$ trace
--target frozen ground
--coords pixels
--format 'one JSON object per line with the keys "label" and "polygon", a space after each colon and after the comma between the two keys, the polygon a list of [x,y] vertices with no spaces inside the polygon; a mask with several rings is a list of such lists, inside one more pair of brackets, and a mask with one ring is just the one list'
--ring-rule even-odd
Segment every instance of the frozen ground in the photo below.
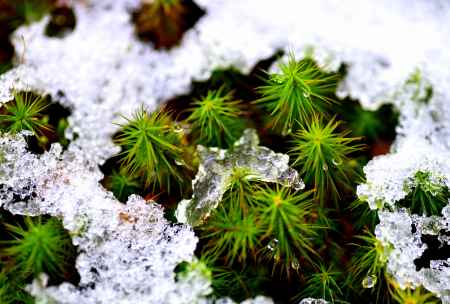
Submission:
{"label": "frozen ground", "polygon": [[[43,32],[46,21],[19,29],[14,36],[17,58],[17,67],[0,78],[0,103],[11,99],[11,90],[26,88],[51,94],[54,99],[72,110],[66,135],[70,138],[77,134],[67,151],[61,154],[57,145],[48,153],[38,158],[24,151],[22,139],[5,137],[0,142],[8,161],[0,166],[1,182],[11,187],[2,189],[0,204],[17,213],[50,214],[62,217],[67,230],[80,233],[72,240],[83,249],[76,263],[84,283],[95,282],[99,288],[78,290],[66,284],[46,289],[36,282],[33,291],[43,297],[53,297],[62,303],[89,303],[88,298],[106,303],[111,302],[101,294],[106,291],[119,302],[137,302],[154,297],[157,285],[159,300],[177,303],[174,299],[199,300],[208,293],[209,285],[202,275],[193,275],[188,281],[174,281],[173,267],[183,260],[192,260],[196,239],[189,227],[169,225],[163,218],[160,209],[143,204],[142,199],[134,196],[126,207],[121,205],[97,183],[102,177],[97,165],[118,152],[110,137],[118,128],[112,123],[120,121],[119,113],[128,115],[142,103],[152,109],[165,99],[187,92],[193,79],[206,79],[214,68],[234,66],[247,73],[259,60],[272,56],[277,50],[292,50],[300,55],[312,46],[316,59],[335,70],[342,62],[348,65],[348,75],[339,88],[339,95],[359,99],[364,107],[375,110],[381,103],[393,103],[401,113],[396,142],[391,154],[373,159],[366,168],[367,183],[358,187],[359,195],[368,198],[372,207],[380,209],[381,222],[376,231],[379,238],[395,248],[389,258],[388,269],[402,286],[422,284],[450,303],[450,259],[430,262],[430,268],[417,271],[412,261],[426,249],[419,239],[422,233],[430,233],[425,222],[439,223],[440,231],[450,230],[450,212],[445,207],[441,218],[411,216],[404,210],[385,211],[384,204],[393,204],[406,195],[405,184],[417,170],[427,170],[442,184],[449,184],[450,109],[450,5],[449,1],[406,0],[354,1],[324,0],[309,1],[289,0],[270,1],[266,0],[195,0],[207,12],[186,35],[180,46],[168,52],[157,51],[135,39],[129,11],[138,5],[138,0],[92,0],[75,2],[77,25],[74,31],[63,39],[44,37]],[[433,87],[433,94],[428,104],[417,101],[428,83]],[[419,67],[423,79],[417,84],[406,84],[406,80]],[[11,192],[22,194],[27,203],[11,203]],[[129,281],[118,280],[124,270],[122,262],[127,265]],[[88,268],[93,263],[99,266],[97,278]],[[410,228],[413,221],[417,229],[414,234]],[[115,248],[119,253],[113,255],[108,248]],[[448,239],[442,236],[439,241],[449,243]],[[151,277],[141,285],[144,275]],[[32,192],[36,193],[35,199],[28,199]]]}

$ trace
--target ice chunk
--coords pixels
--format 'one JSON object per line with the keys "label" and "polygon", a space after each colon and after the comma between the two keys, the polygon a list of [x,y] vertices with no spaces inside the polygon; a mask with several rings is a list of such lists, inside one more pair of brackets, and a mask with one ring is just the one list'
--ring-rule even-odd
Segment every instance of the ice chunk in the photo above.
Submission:
{"label": "ice chunk", "polygon": [[198,151],[200,159],[200,165],[196,176],[192,183],[193,187],[193,195],[191,199],[181,201],[176,212],[177,219],[181,222],[188,223],[193,226],[199,225],[210,215],[211,211],[217,207],[230,184],[230,177],[234,169],[239,168],[244,168],[249,169],[251,178],[255,180],[282,184],[293,188],[297,190],[303,189],[305,185],[299,176],[297,171],[289,167],[289,156],[284,154],[274,152],[266,147],[259,146],[259,140],[256,131],[252,129],[246,129],[240,139],[235,142],[233,147],[228,150],[216,148],[206,148],[202,146],[198,146]]}

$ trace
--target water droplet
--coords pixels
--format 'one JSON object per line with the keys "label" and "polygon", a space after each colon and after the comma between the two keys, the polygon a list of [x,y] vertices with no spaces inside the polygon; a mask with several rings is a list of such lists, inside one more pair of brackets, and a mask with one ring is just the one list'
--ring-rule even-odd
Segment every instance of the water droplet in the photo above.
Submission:
{"label": "water droplet", "polygon": [[174,128],[174,132],[177,133],[184,133],[184,129],[182,127],[178,127],[178,126]]}
{"label": "water droplet", "polygon": [[272,80],[277,83],[279,84],[283,83],[282,77],[279,75],[274,75],[273,77],[272,75]]}
{"label": "water droplet", "polygon": [[298,260],[294,258],[291,263],[291,267],[295,270],[298,270],[300,268],[300,264]]}
{"label": "water droplet", "polygon": [[362,284],[363,288],[372,288],[376,285],[377,281],[377,277],[374,275],[368,275],[363,279]]}
{"label": "water droplet", "polygon": [[342,165],[343,162],[342,159],[332,159],[332,163],[336,166],[338,166]]}
{"label": "water droplet", "polygon": [[285,130],[284,128],[281,134],[282,136],[286,136],[292,133],[292,129],[290,128],[286,130],[286,128]]}
{"label": "water droplet", "polygon": [[274,254],[274,257],[273,257],[276,262],[280,261],[280,255],[278,252]]}
{"label": "water droplet", "polygon": [[310,92],[309,91],[305,91],[304,90],[303,95],[305,98],[309,98],[310,96]]}
{"label": "water droplet", "polygon": [[186,163],[182,160],[175,160],[175,164],[179,166],[184,166],[185,164]]}
{"label": "water droplet", "polygon": [[328,171],[328,165],[326,164],[323,165],[323,170],[326,171]]}
{"label": "water droplet", "polygon": [[268,244],[266,247],[271,251],[273,252],[277,246],[279,241],[277,240],[279,239],[272,239]]}

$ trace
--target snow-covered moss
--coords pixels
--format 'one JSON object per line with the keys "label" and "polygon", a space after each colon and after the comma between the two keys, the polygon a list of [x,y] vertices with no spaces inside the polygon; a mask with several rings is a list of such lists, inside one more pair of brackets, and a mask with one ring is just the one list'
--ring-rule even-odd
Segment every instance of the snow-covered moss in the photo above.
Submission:
{"label": "snow-covered moss", "polygon": [[[259,60],[269,57],[277,51],[290,49],[299,56],[314,47],[313,58],[336,71],[342,62],[347,65],[347,74],[339,86],[339,96],[359,99],[365,109],[375,109],[384,103],[393,103],[401,114],[397,140],[390,155],[376,158],[365,169],[368,182],[358,188],[359,195],[367,200],[372,208],[390,207],[393,211],[381,210],[377,237],[395,248],[389,259],[388,269],[401,284],[422,285],[450,302],[449,257],[430,261],[430,266],[416,270],[414,261],[426,252],[427,246],[421,239],[423,235],[437,236],[440,244],[448,244],[446,233],[449,229],[450,210],[445,206],[441,216],[427,217],[409,214],[407,210],[396,209],[396,203],[410,192],[410,181],[418,171],[429,172],[433,181],[448,186],[450,135],[449,85],[450,41],[450,4],[444,1],[354,1],[344,4],[331,0],[311,1],[282,0],[278,2],[257,0],[241,1],[195,0],[207,12],[191,31],[187,32],[179,47],[167,52],[156,51],[136,39],[129,12],[139,6],[139,0],[99,0],[95,1],[73,1],[78,24],[73,32],[61,40],[44,36],[47,18],[31,26],[21,28],[14,34],[14,43],[17,54],[16,68],[0,77],[0,103],[12,100],[12,89],[31,89],[37,92],[50,94],[53,99],[72,110],[66,135],[72,140],[68,150],[62,154],[59,144],[40,157],[26,152],[24,139],[2,136],[0,140],[0,205],[14,213],[45,214],[62,217],[65,227],[73,233],[73,242],[81,248],[77,266],[82,279],[79,288],[66,284],[60,286],[40,289],[34,293],[70,303],[85,301],[116,302],[132,300],[137,303],[153,296],[155,300],[170,301],[173,296],[188,302],[205,293],[206,289],[186,288],[186,282],[175,282],[173,269],[179,261],[192,259],[196,239],[189,227],[169,225],[162,217],[162,210],[133,196],[127,206],[122,205],[99,185],[101,175],[97,165],[118,152],[110,137],[117,131],[118,113],[130,114],[142,103],[153,110],[159,102],[187,91],[193,79],[206,79],[215,68],[234,66],[247,73]],[[416,68],[420,68],[422,82],[405,84]],[[433,93],[426,103],[417,103],[414,99],[426,97],[426,87],[432,87]]]}
{"label": "snow-covered moss", "polygon": [[102,176],[96,165],[84,159],[82,155],[70,152],[62,154],[59,144],[53,145],[51,150],[39,157],[26,151],[24,138],[18,136],[2,136],[0,147],[4,154],[4,161],[0,165],[2,176],[0,182],[4,186],[0,203],[6,209],[16,214],[46,214],[62,218],[64,227],[70,231],[74,245],[78,246],[78,255],[76,266],[81,278],[78,287],[67,283],[57,286],[32,290],[35,296],[51,298],[58,303],[107,303],[115,302],[158,303],[192,303],[210,293],[209,281],[197,276],[175,281],[174,269],[179,262],[192,260],[197,241],[192,230],[187,226],[169,224],[164,218],[162,208],[151,201],[147,202],[137,196],[131,196],[126,205],[121,204],[98,183]]}

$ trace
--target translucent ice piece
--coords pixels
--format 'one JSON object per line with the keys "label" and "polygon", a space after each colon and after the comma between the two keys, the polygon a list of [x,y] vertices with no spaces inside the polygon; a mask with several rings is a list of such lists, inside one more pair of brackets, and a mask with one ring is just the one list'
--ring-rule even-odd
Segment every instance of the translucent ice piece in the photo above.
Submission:
{"label": "translucent ice piece", "polygon": [[252,179],[261,181],[277,183],[291,187],[297,190],[304,189],[304,183],[300,178],[297,171],[289,167],[289,156],[284,154],[274,152],[266,147],[259,146],[259,140],[255,130],[251,129],[247,129],[239,140],[235,142],[234,146],[228,150],[198,146],[198,152],[201,160],[197,175],[193,181],[193,195],[191,199],[181,201],[176,212],[177,219],[181,222],[190,224],[194,226],[200,225],[218,205],[229,186],[229,179],[234,168],[246,168],[250,170]]}

